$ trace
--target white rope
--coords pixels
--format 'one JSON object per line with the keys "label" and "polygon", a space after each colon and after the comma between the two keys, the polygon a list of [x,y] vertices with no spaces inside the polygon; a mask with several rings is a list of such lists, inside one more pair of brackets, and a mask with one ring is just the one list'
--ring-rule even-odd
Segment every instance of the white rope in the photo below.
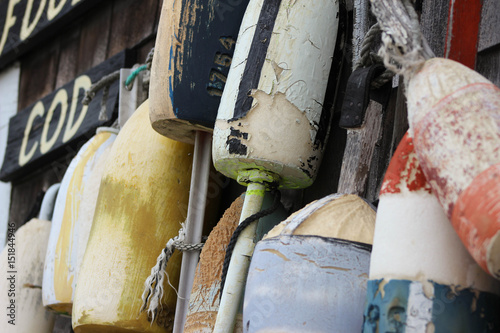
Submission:
{"label": "white rope", "polygon": [[407,80],[421,67],[426,60],[434,56],[421,32],[417,14],[413,6],[412,0],[371,0],[373,14],[376,16],[382,30],[382,41],[384,45],[380,50],[379,54],[384,60],[385,67],[398,74],[403,74]]}
{"label": "white rope", "polygon": [[[151,318],[151,323],[153,323],[159,311],[161,311],[161,301],[164,291],[163,284],[165,275],[169,276],[166,272],[166,268],[169,260],[173,254],[175,249],[182,251],[200,251],[204,245],[203,243],[193,244],[187,244],[184,242],[185,238],[184,222],[179,231],[178,235],[167,242],[166,247],[161,252],[157,259],[157,263],[151,270],[151,274],[146,280],[144,286],[144,291],[142,295],[143,304],[140,311],[141,313],[147,309],[148,314]],[[173,286],[171,285],[169,280],[169,285],[177,292]]]}

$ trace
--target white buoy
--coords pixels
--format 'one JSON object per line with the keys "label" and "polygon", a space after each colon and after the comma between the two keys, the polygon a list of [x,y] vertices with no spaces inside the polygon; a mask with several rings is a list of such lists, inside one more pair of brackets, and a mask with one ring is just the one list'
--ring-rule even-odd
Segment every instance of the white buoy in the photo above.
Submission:
{"label": "white buoy", "polygon": [[0,303],[3,313],[0,323],[0,332],[11,333],[26,333],[30,332],[45,333],[52,333],[55,317],[53,313],[47,311],[42,302],[42,281],[44,262],[51,226],[50,221],[33,219],[19,228],[14,235],[14,231],[8,233],[9,238],[7,244],[0,255],[0,267],[3,277],[0,281]]}
{"label": "white buoy", "polygon": [[72,302],[76,281],[78,243],[80,239],[79,232],[80,227],[77,223],[86,183],[97,161],[109,145],[111,145],[116,137],[117,130],[112,128],[99,128],[95,136],[85,143],[71,162],[62,180],[56,200],[52,221],[52,225],[45,262],[43,282],[43,301],[45,306],[52,310],[62,314],[70,315],[72,310]]}
{"label": "white buoy", "polygon": [[[329,129],[330,115],[323,107],[338,30],[339,2],[334,0],[307,1],[303,0],[293,1],[251,0],[242,22],[231,67],[220,105],[214,130],[213,154],[214,164],[218,171],[248,187],[240,222],[260,210],[264,191],[275,186],[286,188],[304,188],[312,184],[318,170]],[[227,332],[232,330],[242,295],[246,274],[254,246],[255,222],[241,233],[233,252],[214,332]]]}
{"label": "white buoy", "polygon": [[370,268],[370,277],[365,315],[364,333],[398,331],[406,327],[406,331],[427,333],[433,327],[432,332],[498,332],[500,322],[497,315],[497,311],[500,305],[500,283],[491,277],[478,266],[461,242],[450,223],[425,177],[413,148],[413,142],[407,133],[398,147],[386,173],[380,196]]}

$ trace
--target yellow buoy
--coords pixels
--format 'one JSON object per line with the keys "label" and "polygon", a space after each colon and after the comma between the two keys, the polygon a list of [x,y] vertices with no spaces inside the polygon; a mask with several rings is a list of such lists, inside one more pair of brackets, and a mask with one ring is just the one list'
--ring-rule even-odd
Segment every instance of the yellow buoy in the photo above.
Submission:
{"label": "yellow buoy", "polygon": [[50,235],[46,254],[42,289],[43,304],[50,309],[59,313],[70,315],[71,313],[73,296],[76,283],[76,273],[78,269],[77,256],[80,241],[86,243],[86,239],[80,238],[80,230],[87,228],[78,220],[85,187],[88,180],[99,159],[116,138],[117,130],[112,128],[99,128],[95,136],[85,143],[71,162],[62,180],[55,204]]}
{"label": "yellow buoy", "polygon": [[3,277],[0,281],[0,306],[4,314],[0,324],[0,332],[20,333],[31,332],[48,333],[52,332],[54,324],[54,314],[47,312],[42,303],[42,292],[41,287],[44,263],[51,225],[49,221],[34,219],[18,229],[15,234],[11,234],[9,229],[9,238],[6,246],[0,254],[0,267]]}
{"label": "yellow buoy", "polygon": [[[149,104],[147,100],[139,107],[120,132],[111,150],[107,165],[102,178],[94,219],[78,280],[74,300],[72,323],[75,332],[168,332],[171,328],[176,300],[175,290],[167,286],[162,299],[161,312],[157,314],[158,319],[151,325],[146,312],[140,313],[144,283],[156,261],[156,257],[169,239],[177,235],[180,227],[186,216],[189,191],[193,149],[191,145],[170,140],[156,133],[151,127],[148,112]],[[180,262],[180,256],[177,252],[169,261],[166,271],[171,285],[177,287]]]}

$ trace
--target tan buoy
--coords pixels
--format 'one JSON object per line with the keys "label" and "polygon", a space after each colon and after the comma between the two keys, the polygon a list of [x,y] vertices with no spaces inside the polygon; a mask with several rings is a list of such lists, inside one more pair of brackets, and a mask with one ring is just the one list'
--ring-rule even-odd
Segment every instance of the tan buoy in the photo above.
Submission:
{"label": "tan buoy", "polygon": [[56,199],[52,221],[51,231],[46,255],[43,280],[43,302],[46,307],[61,314],[71,315],[73,294],[76,285],[77,255],[80,240],[87,242],[81,238],[78,231],[86,226],[79,226],[78,219],[84,191],[88,179],[99,158],[107,148],[116,139],[117,129],[101,127],[89,141],[85,143],[71,162],[64,176]]}
{"label": "tan buoy", "polygon": [[[244,204],[244,194],[235,200],[229,208],[225,211],[224,215],[211,233],[203,249],[200,261],[197,267],[191,295],[189,302],[189,309],[187,322],[183,332],[189,333],[200,332],[212,332],[214,328],[217,314],[219,309],[220,301],[220,293],[223,265],[228,244],[238,224]],[[255,241],[260,240],[264,235],[288,216],[283,206],[279,204],[276,210],[271,214],[259,219]],[[243,331],[242,322],[242,307],[237,315],[235,328],[233,332],[238,333]],[[274,205],[274,199],[272,195],[266,194],[263,203],[263,208],[267,209]]]}
{"label": "tan buoy", "polygon": [[0,267],[3,277],[0,281],[0,304],[3,314],[0,323],[0,332],[19,333],[33,332],[42,333],[51,333],[53,329],[55,318],[54,314],[47,311],[42,303],[42,292],[41,288],[44,262],[51,226],[49,221],[33,219],[18,229],[16,233],[12,235],[10,230],[7,244],[0,255]]}
{"label": "tan buoy", "polygon": [[[171,328],[176,300],[175,291],[167,285],[164,290],[159,318],[151,325],[145,312],[139,313],[143,302],[141,296],[145,281],[156,262],[156,257],[164,247],[167,241],[177,235],[180,227],[185,218],[188,199],[193,149],[192,145],[173,141],[158,134],[151,128],[148,112],[149,105],[147,100],[136,111],[121,130],[110,152],[109,161],[102,178],[93,224],[84,257],[75,293],[72,320],[73,329],[78,332],[168,332]],[[180,262],[180,255],[176,254],[170,259],[166,271],[171,285],[177,287]]]}
{"label": "tan buoy", "polygon": [[[188,333],[203,332],[212,332],[214,327],[220,300],[219,295],[223,263],[225,256],[227,246],[233,233],[237,227],[243,205],[243,199],[240,195],[225,212],[223,216],[217,225],[210,234],[200,255],[200,260],[197,267],[189,304],[189,310],[184,328],[184,332]],[[241,331],[241,329],[236,328],[236,331]]]}

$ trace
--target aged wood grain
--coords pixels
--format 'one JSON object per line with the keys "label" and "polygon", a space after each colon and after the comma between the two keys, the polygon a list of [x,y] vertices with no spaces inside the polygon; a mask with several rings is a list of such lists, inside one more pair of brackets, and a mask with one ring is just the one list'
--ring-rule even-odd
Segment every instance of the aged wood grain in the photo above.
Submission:
{"label": "aged wood grain", "polygon": [[[109,44],[108,57],[126,48],[130,48],[139,43],[151,35],[155,31],[158,8],[158,0],[144,0],[140,1],[132,0],[115,0],[113,3],[113,8],[111,26],[111,38]],[[120,39],[115,37],[120,35]]]}
{"label": "aged wood grain", "polygon": [[366,111],[365,122],[361,129],[347,130],[347,136],[346,147],[344,155],[338,188],[338,193],[355,194],[362,196],[365,194],[367,182],[374,150],[375,144],[378,140],[382,130],[382,117],[383,105],[371,100]]}
{"label": "aged wood grain", "polygon": [[55,160],[51,163],[19,180],[12,182],[11,203],[9,218],[9,222],[12,222],[16,224],[16,228],[18,228],[24,224],[40,192],[45,191],[53,184],[61,181],[68,164],[71,160],[73,154],[69,154],[58,160]]}
{"label": "aged wood grain", "polygon": [[491,48],[487,50],[479,53],[477,59],[476,70],[491,81],[497,86],[500,87],[500,44],[494,48]]}
{"label": "aged wood grain", "polygon": [[107,59],[107,52],[110,35],[111,16],[112,10],[112,2],[108,2],[97,12],[87,15],[85,22],[82,26],[78,56],[77,69],[77,73],[81,73],[97,65]]}
{"label": "aged wood grain", "polygon": [[56,79],[59,50],[59,44],[57,41],[41,48],[36,52],[28,54],[21,59],[21,74],[19,92],[19,96],[18,111],[22,110],[42,97],[53,91]]}
{"label": "aged wood grain", "polygon": [[436,55],[442,57],[444,54],[444,49],[446,37],[447,24],[447,20],[449,9],[449,0],[424,0],[422,6],[421,25],[422,33],[427,40],[431,48]]}
{"label": "aged wood grain", "polygon": [[481,22],[479,35],[479,39],[478,50],[482,51],[494,46],[500,44],[500,34],[498,28],[499,23],[500,25],[500,1],[496,0],[483,0],[483,7],[481,17]]}
{"label": "aged wood grain", "polygon": [[[60,10],[49,13],[53,16],[49,17],[48,1],[9,1],[0,1],[0,32],[2,39],[0,43],[0,69],[12,61],[29,51],[35,50],[50,38],[61,32],[61,29],[70,23],[77,17],[83,14],[101,1],[95,0],[60,1],[54,6]],[[9,6],[12,6],[11,11],[9,14]],[[21,27],[26,23],[25,30]],[[59,4],[63,7],[58,8]]]}
{"label": "aged wood grain", "polygon": [[390,97],[386,107],[383,110],[381,125],[381,132],[380,132],[376,142],[374,142],[374,147],[372,159],[370,163],[370,167],[365,194],[365,198],[370,202],[374,202],[378,200],[379,194],[383,181],[384,176],[393,153],[393,147],[394,133],[396,117],[396,113],[400,113],[401,110],[397,109],[398,88],[393,88],[390,92]]}
{"label": "aged wood grain", "polygon": [[61,36],[60,41],[60,50],[55,89],[57,89],[74,79],[77,73],[78,64],[75,60],[78,56],[78,48],[80,41],[80,26],[76,26],[67,33]]}

